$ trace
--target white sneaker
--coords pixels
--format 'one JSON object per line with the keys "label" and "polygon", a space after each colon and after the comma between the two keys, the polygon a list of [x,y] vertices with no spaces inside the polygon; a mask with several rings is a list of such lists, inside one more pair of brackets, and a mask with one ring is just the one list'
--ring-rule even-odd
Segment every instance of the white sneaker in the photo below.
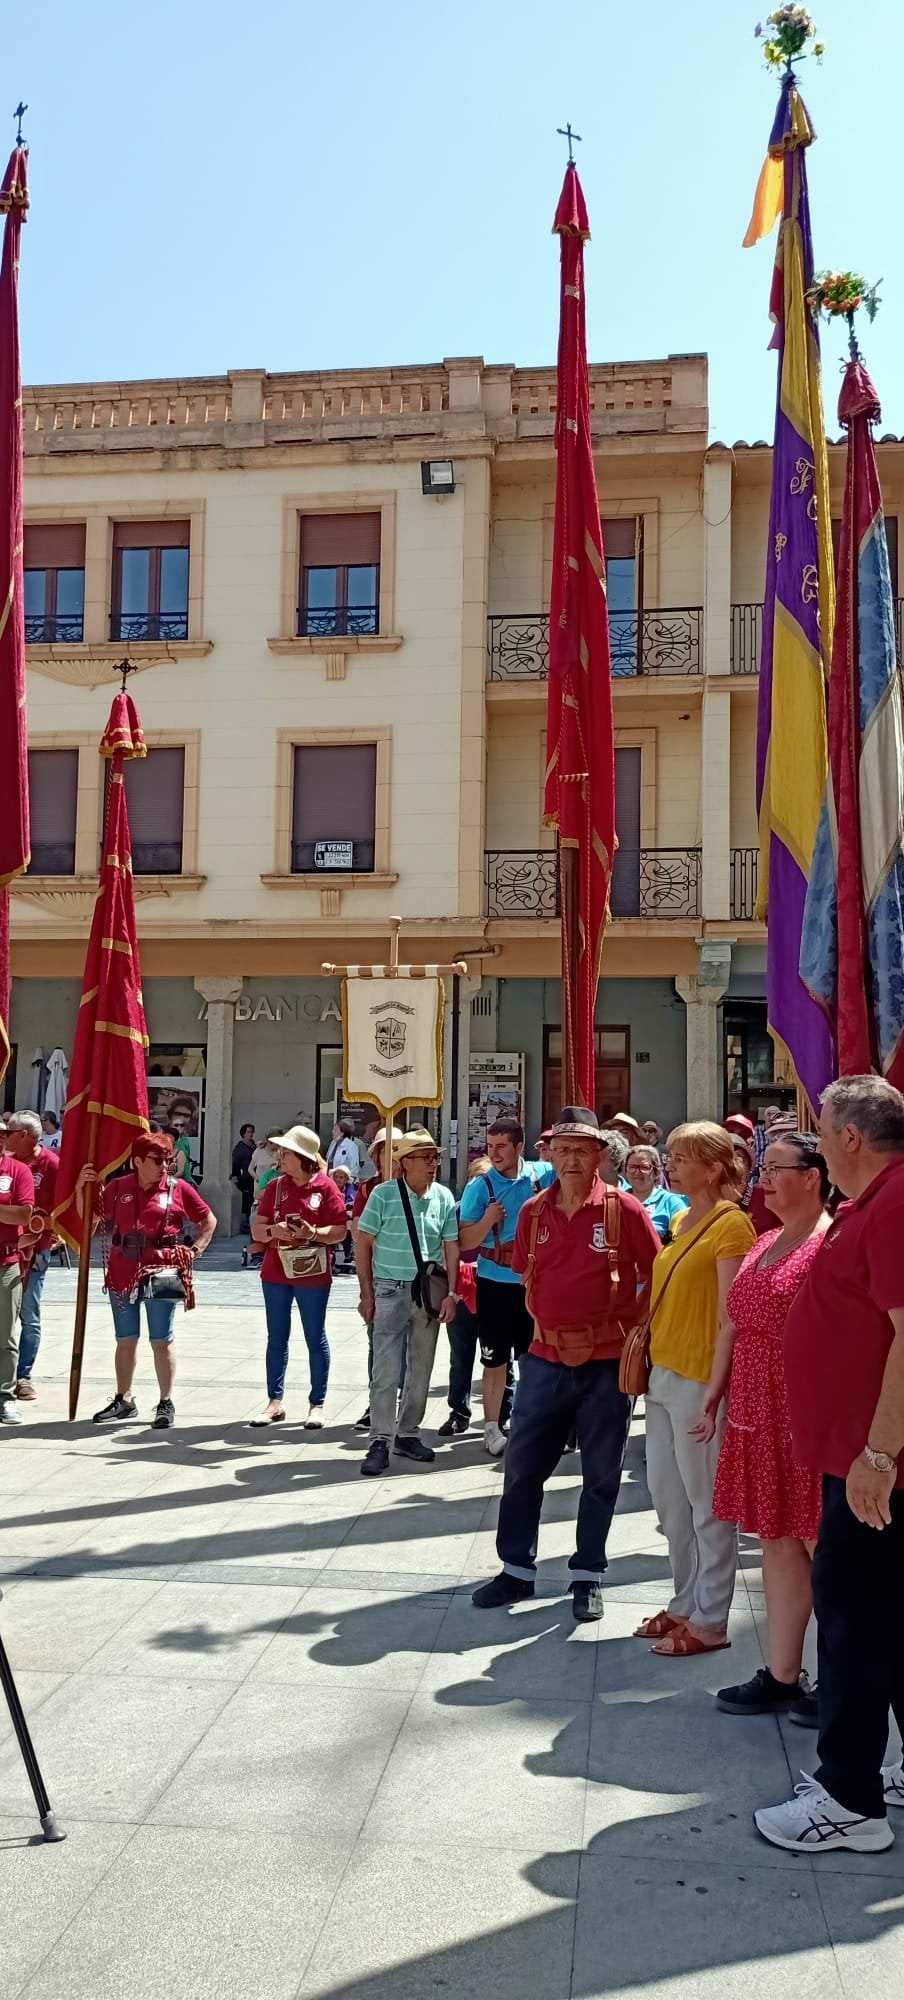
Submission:
{"label": "white sneaker", "polygon": [[882,1776],[885,1800],[887,1806],[904,1808],[904,1764],[900,1762],[882,1767]]}
{"label": "white sneaker", "polygon": [[791,1851],[806,1852],[845,1849],[852,1852],[877,1852],[888,1848],[895,1841],[893,1832],[886,1819],[874,1819],[851,1813],[836,1801],[808,1774],[802,1772],[802,1780],[795,1788],[795,1797],[782,1805],[757,1811],[753,1820],[759,1832],[774,1845]]}
{"label": "white sneaker", "polygon": [[484,1443],[486,1451],[491,1457],[498,1458],[502,1456],[505,1450],[507,1439],[497,1422],[486,1422],[484,1426]]}
{"label": "white sneaker", "polygon": [[0,1402],[0,1422],[16,1425],[21,1425],[23,1421],[23,1416],[16,1401],[10,1397]]}

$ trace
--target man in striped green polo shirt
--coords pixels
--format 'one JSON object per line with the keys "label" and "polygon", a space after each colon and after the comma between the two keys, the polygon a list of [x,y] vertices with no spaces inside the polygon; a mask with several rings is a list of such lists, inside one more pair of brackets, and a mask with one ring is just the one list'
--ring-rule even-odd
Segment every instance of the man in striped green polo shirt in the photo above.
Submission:
{"label": "man in striped green polo shirt", "polygon": [[[435,1454],[417,1435],[425,1411],[440,1322],[445,1324],[454,1315],[459,1262],[458,1223],[455,1200],[450,1190],[436,1181],[438,1154],[434,1139],[424,1128],[414,1128],[393,1146],[406,1189],[423,1263],[445,1262],[449,1290],[437,1317],[429,1316],[411,1293],[417,1266],[398,1181],[376,1183],[358,1223],[357,1262],[361,1292],[359,1311],[366,1322],[373,1322],[373,1362],[370,1445],[361,1469],[365,1476],[380,1476],[388,1469],[391,1440],[398,1455],[423,1463],[432,1462]],[[396,1420],[397,1385],[407,1342],[407,1364],[401,1403]]]}

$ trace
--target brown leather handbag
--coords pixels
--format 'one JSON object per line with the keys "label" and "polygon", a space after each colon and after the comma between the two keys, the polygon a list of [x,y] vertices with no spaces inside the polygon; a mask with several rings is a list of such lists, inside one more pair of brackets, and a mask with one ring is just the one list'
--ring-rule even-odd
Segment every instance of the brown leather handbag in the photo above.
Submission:
{"label": "brown leather handbag", "polygon": [[651,1369],[651,1331],[653,1319],[661,1304],[676,1269],[724,1211],[724,1205],[719,1204],[709,1217],[682,1255],[676,1258],[667,1274],[657,1300],[647,1317],[631,1328],[626,1336],[619,1363],[619,1389],[631,1398],[646,1394],[649,1388]]}

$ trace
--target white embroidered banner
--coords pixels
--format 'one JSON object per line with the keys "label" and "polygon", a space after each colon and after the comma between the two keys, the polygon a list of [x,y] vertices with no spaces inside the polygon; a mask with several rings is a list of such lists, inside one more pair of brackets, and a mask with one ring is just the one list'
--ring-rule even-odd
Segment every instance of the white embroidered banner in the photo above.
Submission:
{"label": "white embroidered banner", "polygon": [[442,1038],[444,987],[441,977],[431,975],[425,976],[350,977],[343,982],[343,1016],[345,1055],[344,1091],[349,1100],[374,1102],[385,1112],[404,1105],[433,1106],[443,1101]]}

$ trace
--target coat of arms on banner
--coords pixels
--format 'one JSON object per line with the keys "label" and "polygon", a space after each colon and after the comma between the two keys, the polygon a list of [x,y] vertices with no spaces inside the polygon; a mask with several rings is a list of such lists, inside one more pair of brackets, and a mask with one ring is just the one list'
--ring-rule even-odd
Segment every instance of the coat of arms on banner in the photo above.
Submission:
{"label": "coat of arms on banner", "polygon": [[345,1032],[345,1096],[375,1103],[384,1109],[406,1105],[433,1105],[442,1101],[442,1028],[444,991],[440,977],[428,975],[346,978],[343,988],[343,1013]]}
{"label": "coat of arms on banner", "polygon": [[387,1059],[394,1059],[403,1055],[406,1046],[407,1032],[406,1023],[393,1013],[389,1013],[387,1018],[377,1020],[375,1027],[375,1043],[378,1054]]}

